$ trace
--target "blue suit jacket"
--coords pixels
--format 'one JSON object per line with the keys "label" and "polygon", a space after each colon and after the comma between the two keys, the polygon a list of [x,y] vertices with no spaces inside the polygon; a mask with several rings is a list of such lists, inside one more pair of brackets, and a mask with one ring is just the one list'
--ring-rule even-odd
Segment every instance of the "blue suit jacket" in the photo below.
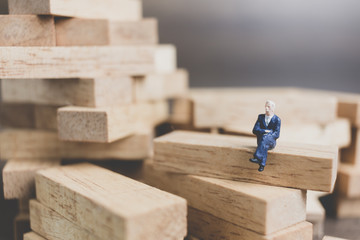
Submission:
{"label": "blue suit jacket", "polygon": [[[276,139],[278,139],[280,134],[281,121],[279,117],[276,115],[273,116],[267,127],[266,128],[265,118],[265,114],[260,114],[255,124],[253,129],[253,133],[257,136],[257,140],[258,146],[264,136],[271,141],[272,139],[274,142],[274,147],[276,143]],[[269,134],[263,135],[266,133],[265,130],[270,130]]]}

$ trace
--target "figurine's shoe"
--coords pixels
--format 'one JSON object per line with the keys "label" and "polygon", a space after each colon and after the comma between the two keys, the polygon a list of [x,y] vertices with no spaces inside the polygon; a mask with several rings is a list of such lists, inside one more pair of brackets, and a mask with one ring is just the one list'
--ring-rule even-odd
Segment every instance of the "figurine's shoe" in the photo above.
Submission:
{"label": "figurine's shoe", "polygon": [[259,160],[255,158],[252,158],[248,160],[253,163],[260,164],[260,161]]}
{"label": "figurine's shoe", "polygon": [[261,172],[264,170],[264,166],[262,165],[260,165],[258,171]]}

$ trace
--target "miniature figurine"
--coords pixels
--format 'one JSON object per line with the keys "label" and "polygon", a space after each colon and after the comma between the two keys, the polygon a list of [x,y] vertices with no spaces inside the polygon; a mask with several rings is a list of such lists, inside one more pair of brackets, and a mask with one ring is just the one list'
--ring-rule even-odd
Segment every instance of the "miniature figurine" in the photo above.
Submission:
{"label": "miniature figurine", "polygon": [[279,138],[281,122],[280,118],[274,114],[275,107],[275,103],[273,101],[267,100],[265,104],[265,114],[259,114],[258,118],[255,124],[253,130],[253,134],[257,135],[257,148],[254,154],[254,158],[248,159],[253,163],[259,164],[259,168],[258,171],[261,172],[263,171],[267,160],[268,150],[272,150],[276,145],[276,140]]}

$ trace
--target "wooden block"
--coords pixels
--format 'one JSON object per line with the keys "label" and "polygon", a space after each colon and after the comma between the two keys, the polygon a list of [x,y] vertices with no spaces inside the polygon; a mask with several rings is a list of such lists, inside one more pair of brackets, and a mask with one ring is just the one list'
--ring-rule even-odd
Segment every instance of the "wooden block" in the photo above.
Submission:
{"label": "wooden block", "polygon": [[189,233],[201,239],[211,240],[226,239],[233,240],[237,239],[266,240],[295,240],[299,239],[304,240],[312,240],[312,224],[307,222],[302,222],[272,234],[266,235],[262,235],[257,233],[238,226],[223,220],[214,216],[192,208],[188,208],[188,219]]}
{"label": "wooden block", "polygon": [[345,197],[350,198],[360,198],[360,166],[356,166],[349,164],[341,163],[339,166],[336,186],[336,190]]}
{"label": "wooden block", "polygon": [[232,181],[219,179],[172,173],[168,173],[163,171],[156,171],[152,165],[146,164],[143,170],[143,178],[144,182],[155,187],[182,197],[186,199],[190,207],[194,208],[213,215],[226,221],[256,232],[265,235],[273,233],[305,220],[306,214],[306,191],[249,183]]}
{"label": "wooden block", "polygon": [[97,107],[117,105],[131,103],[133,99],[133,82],[132,78],[128,76],[114,78],[80,79],[6,79],[2,80],[2,98],[4,102],[17,103],[29,103],[60,106],[69,105],[91,107]]}
{"label": "wooden block", "polygon": [[6,127],[19,128],[34,128],[35,126],[34,109],[34,105],[30,104],[7,104],[9,103],[0,102],[0,126],[4,128]]}
{"label": "wooden block", "polygon": [[339,103],[338,104],[338,116],[342,117],[347,118],[350,120],[353,125],[353,126],[360,127],[360,95],[358,94],[343,93],[337,92],[338,93],[333,93],[337,98]]}
{"label": "wooden block", "polygon": [[351,143],[349,147],[341,150],[341,161],[345,163],[349,163],[355,165],[360,165],[360,128],[352,128],[351,135]]}
{"label": "wooden block", "polygon": [[180,124],[190,126],[188,125],[193,126],[193,102],[190,100],[186,98],[177,98],[172,101],[170,119],[170,123],[175,124]]}
{"label": "wooden block", "polygon": [[104,1],[96,0],[74,0],[70,1],[52,0],[8,0],[9,14],[19,14],[42,15],[50,15],[71,17],[88,18],[110,19],[119,20],[139,20],[142,15],[142,8],[141,1],[133,0],[123,0],[119,1],[115,0],[108,0]]}
{"label": "wooden block", "polygon": [[322,124],[334,121],[337,114],[337,98],[329,96],[317,96],[313,94],[294,90],[265,88],[263,89],[254,88],[224,89],[219,88],[209,89],[192,89],[190,92],[190,98],[194,103],[194,126],[198,128],[209,127],[221,127],[229,125],[255,124],[258,114],[263,113],[266,100],[271,98],[276,104],[276,113],[282,120],[288,124],[318,123]]}
{"label": "wooden block", "polygon": [[59,138],[62,140],[72,141],[108,143],[116,141],[135,133],[138,129],[143,127],[152,129],[156,125],[168,119],[168,107],[166,101],[158,101],[156,102],[145,102],[141,103],[124,105],[108,108],[63,107],[58,109],[58,116],[57,120],[58,124]]}
{"label": "wooden block", "polygon": [[7,162],[3,171],[4,193],[5,199],[15,199],[35,197],[35,175],[36,171],[60,165],[60,159],[11,159],[7,161]]}
{"label": "wooden block", "polygon": [[30,218],[29,213],[20,213],[15,217],[14,222],[14,239],[17,240],[21,240],[23,239],[23,235],[31,230],[30,227]]}
{"label": "wooden block", "polygon": [[158,46],[117,46],[111,47],[105,46],[81,47],[0,47],[0,54],[2,57],[2,63],[0,66],[0,78],[5,79],[21,79],[38,78],[42,79],[49,78],[92,78],[117,77],[127,75],[143,75],[156,72],[159,73],[169,73],[175,71],[176,67],[176,52],[174,47],[170,45],[162,45]]}
{"label": "wooden block", "polygon": [[345,240],[347,239],[334,237],[329,236],[324,236],[323,240]]}
{"label": "wooden block", "polygon": [[325,193],[312,191],[307,191],[306,212],[306,221],[311,222],[313,225],[313,231],[314,239],[320,239],[324,234],[325,214],[325,210],[321,203],[319,199],[319,197],[323,195]]}
{"label": "wooden block", "polygon": [[261,183],[272,185],[320,191],[331,192],[333,189],[336,177],[338,148],[333,146],[310,145],[294,143],[279,143],[274,150],[269,151],[267,165],[264,172],[260,173],[257,172],[258,165],[254,164],[249,161],[256,149],[256,140],[255,138],[180,131],[176,131],[153,140],[155,153],[154,160],[155,168],[168,171],[234,180]]}
{"label": "wooden block", "polygon": [[104,19],[90,19],[68,18],[59,18],[55,20],[56,34],[56,42],[57,46],[86,46],[109,45],[117,45],[158,44],[158,37],[157,20],[152,18],[139,20],[140,21],[111,21]]}
{"label": "wooden block", "polygon": [[152,74],[141,77],[135,77],[135,101],[147,101],[160,100],[172,98],[177,98],[186,96],[188,91],[189,80],[187,71],[183,69],[178,69],[175,73],[167,74]]}
{"label": "wooden block", "polygon": [[27,240],[46,240],[46,239],[34,232],[29,232],[25,234],[24,233],[24,238],[22,239]]}
{"label": "wooden block", "polygon": [[43,205],[36,200],[30,200],[30,217],[31,229],[48,239],[72,239],[77,240],[83,239],[96,240],[100,239],[92,234],[88,231],[78,226],[62,216],[58,213],[51,209]]}
{"label": "wooden block", "polygon": [[29,213],[29,204],[30,198],[28,197],[24,197],[26,198],[22,198],[18,199],[18,209],[19,213],[21,212],[25,213]]}
{"label": "wooden block", "polygon": [[340,196],[337,196],[336,201],[336,213],[338,218],[359,218],[360,216],[360,198],[348,198]]}
{"label": "wooden block", "polygon": [[22,16],[0,15],[0,46],[56,46],[54,18],[50,16],[20,15]]}
{"label": "wooden block", "polygon": [[53,130],[57,130],[57,111],[58,107],[54,106],[39,105],[35,105],[35,127],[36,129]]}
{"label": "wooden block", "polygon": [[36,176],[36,194],[39,202],[55,211],[70,221],[102,239],[183,239],[186,234],[186,217],[187,213],[185,200],[176,196],[146,185],[113,172],[96,166],[91,164],[77,164],[40,171]]}

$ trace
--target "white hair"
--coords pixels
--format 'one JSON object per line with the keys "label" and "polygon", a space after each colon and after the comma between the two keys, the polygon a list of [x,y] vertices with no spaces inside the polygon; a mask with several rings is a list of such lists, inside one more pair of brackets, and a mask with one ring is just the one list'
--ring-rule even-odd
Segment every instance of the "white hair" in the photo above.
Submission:
{"label": "white hair", "polygon": [[267,100],[265,104],[269,104],[274,111],[276,106],[275,104],[276,103],[270,100]]}

